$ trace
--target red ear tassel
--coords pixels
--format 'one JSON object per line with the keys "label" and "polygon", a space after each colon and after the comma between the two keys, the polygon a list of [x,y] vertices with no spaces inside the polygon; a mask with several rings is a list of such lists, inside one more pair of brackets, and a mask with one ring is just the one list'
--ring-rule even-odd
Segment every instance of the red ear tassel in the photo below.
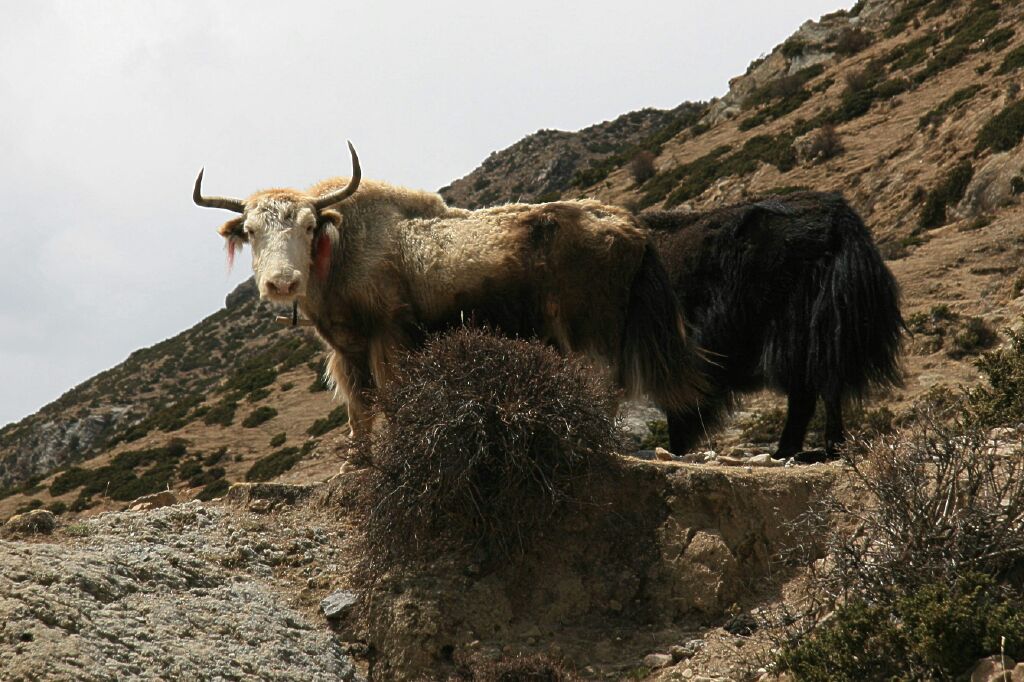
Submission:
{"label": "red ear tassel", "polygon": [[331,257],[332,245],[330,237],[326,233],[322,233],[317,239],[314,251],[314,265],[315,273],[319,281],[325,281],[331,266]]}
{"label": "red ear tassel", "polygon": [[238,241],[230,237],[226,242],[227,266],[229,273],[233,267],[235,257],[237,250],[239,250],[241,246]]}

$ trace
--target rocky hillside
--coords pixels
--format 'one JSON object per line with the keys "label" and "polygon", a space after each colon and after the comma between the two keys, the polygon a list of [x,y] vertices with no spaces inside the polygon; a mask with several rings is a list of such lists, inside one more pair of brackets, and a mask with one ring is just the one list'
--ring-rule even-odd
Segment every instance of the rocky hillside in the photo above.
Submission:
{"label": "rocky hillside", "polygon": [[[585,680],[781,680],[770,667],[779,649],[772,617],[789,626],[792,614],[811,613],[825,624],[845,621],[812,600],[813,582],[836,568],[825,526],[859,529],[843,556],[861,553],[870,566],[879,564],[863,484],[843,462],[802,467],[751,454],[778,434],[779,401],[768,395],[753,396],[716,444],[720,454],[691,453],[678,462],[609,457],[615,465],[587,479],[577,502],[549,519],[515,558],[448,552],[431,536],[428,559],[409,567],[376,559],[366,531],[366,511],[395,508],[369,493],[389,495],[375,468],[354,464],[344,430],[345,413],[319,381],[323,352],[307,330],[278,326],[249,282],[230,294],[223,309],[169,340],[138,352],[23,420],[0,429],[0,521],[0,578],[0,679],[220,678],[227,679],[500,679],[500,665],[548,670],[529,679],[577,679],[550,672],[563,664]],[[542,131],[490,157],[480,168],[442,191],[451,203],[473,206],[523,199],[593,196],[626,206],[698,209],[806,187],[842,191],[865,217],[902,287],[908,327],[907,387],[872,401],[892,421],[913,400],[937,386],[975,382],[977,354],[1000,343],[1024,312],[1024,98],[1024,5],[1006,0],[862,0],[853,8],[807,24],[729,84],[729,93],[714,102],[632,113],[575,133]],[[1024,489],[961,486],[955,466],[951,492],[914,477],[893,488],[901,463],[918,473],[935,460],[930,433],[920,432],[922,450],[879,447],[883,486],[924,534],[896,533],[894,560],[918,574],[923,563],[905,558],[943,552],[948,535],[998,528],[986,537],[1017,539],[1020,524],[978,525],[955,509],[944,527],[922,511],[989,505],[996,519],[1024,507]],[[944,448],[985,453],[975,473],[991,483],[1018,484],[1023,438],[1016,414],[993,430],[948,432]],[[1024,675],[994,638],[970,656],[988,656],[963,676],[992,682]],[[957,644],[936,644],[883,607],[879,621],[940,653],[964,653]],[[1020,625],[1016,600],[999,623],[998,634]],[[838,504],[853,513],[847,525],[826,517]],[[948,618],[928,616],[946,634]],[[851,660],[865,653],[859,639]]]}
{"label": "rocky hillside", "polygon": [[622,115],[614,120],[594,125],[577,132],[542,130],[528,136],[505,150],[493,153],[478,168],[439,191],[450,205],[475,208],[513,201],[534,202],[550,201],[573,188],[587,187],[604,178],[608,172],[628,161],[640,152],[659,153],[663,144],[684,129],[696,123],[706,112],[707,105],[685,102],[671,110],[645,109]]}
{"label": "rocky hillside", "polygon": [[[804,187],[844,192],[870,225],[903,289],[905,311],[914,334],[907,360],[910,377],[906,390],[884,398],[895,410],[934,385],[974,381],[973,358],[1021,315],[1024,169],[1024,103],[1019,94],[1024,70],[1024,6],[1004,0],[865,0],[853,8],[810,22],[731,82],[726,96],[707,104],[683,104],[671,111],[642,110],[574,133],[543,130],[488,158],[479,168],[441,191],[452,204],[476,206],[508,201],[590,196],[639,209],[659,206],[701,208]],[[229,295],[226,307],[180,335],[130,356],[125,362],[75,388],[38,413],[0,430],[0,519],[20,509],[47,506],[59,512],[119,507],[138,495],[170,487],[189,495],[217,496],[234,480],[305,480],[336,469],[344,415],[317,379],[323,356],[308,332],[275,326],[273,311],[259,304],[250,285]],[[733,428],[725,443],[756,439],[749,428]],[[768,417],[777,403],[766,397],[750,403]]]}

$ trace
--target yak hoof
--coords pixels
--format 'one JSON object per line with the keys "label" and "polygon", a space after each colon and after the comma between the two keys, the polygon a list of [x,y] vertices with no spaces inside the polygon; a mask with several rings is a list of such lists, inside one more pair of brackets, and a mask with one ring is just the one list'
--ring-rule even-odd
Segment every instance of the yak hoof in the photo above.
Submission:
{"label": "yak hoof", "polygon": [[793,457],[794,461],[799,464],[809,464],[830,462],[839,459],[839,455],[834,452],[830,452],[824,449],[815,449],[813,450],[804,450],[796,453]]}

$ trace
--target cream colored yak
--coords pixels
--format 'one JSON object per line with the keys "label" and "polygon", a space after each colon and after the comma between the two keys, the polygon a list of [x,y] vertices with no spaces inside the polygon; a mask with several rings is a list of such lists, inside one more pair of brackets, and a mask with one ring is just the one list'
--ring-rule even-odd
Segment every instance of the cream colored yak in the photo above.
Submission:
{"label": "cream colored yak", "polygon": [[202,170],[192,195],[196,204],[242,213],[219,228],[227,242],[229,258],[245,243],[251,245],[255,278],[262,298],[286,304],[296,303],[329,348],[328,378],[347,401],[353,432],[369,428],[371,391],[387,384],[396,355],[421,345],[427,334],[462,324],[488,325],[510,335],[540,338],[567,353],[583,353],[604,363],[627,394],[646,393],[668,413],[686,412],[695,405],[702,382],[698,355],[687,341],[683,316],[646,232],[626,210],[590,200],[508,205],[473,211],[449,207],[439,195],[362,179],[357,155],[350,143],[353,177],[325,180],[305,192],[288,189],[261,190],[244,200],[201,195]]}

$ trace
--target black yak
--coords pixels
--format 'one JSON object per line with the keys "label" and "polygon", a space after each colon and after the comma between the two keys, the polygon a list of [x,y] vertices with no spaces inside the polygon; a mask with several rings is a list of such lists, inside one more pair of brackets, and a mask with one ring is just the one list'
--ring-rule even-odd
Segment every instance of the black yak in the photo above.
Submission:
{"label": "black yak", "polygon": [[260,191],[245,199],[202,196],[200,171],[192,194],[196,204],[241,213],[220,228],[230,256],[245,243],[251,244],[256,282],[262,298],[299,307],[330,350],[327,374],[347,402],[353,431],[366,431],[372,422],[367,405],[373,390],[387,383],[396,353],[422,345],[426,334],[473,320],[511,335],[536,336],[567,352],[579,352],[602,360],[626,392],[646,392],[669,414],[683,414],[695,404],[702,381],[677,301],[646,231],[629,211],[590,200],[531,205],[513,204],[473,211],[449,207],[438,194],[362,179],[357,158],[352,146],[353,177],[326,180],[305,191],[279,189]]}
{"label": "black yak", "polygon": [[899,289],[859,216],[839,195],[806,192],[702,212],[650,211],[638,215],[650,229],[691,329],[692,341],[705,351],[710,389],[692,414],[668,414],[670,444],[675,453],[690,449],[725,416],[738,394],[768,387],[788,395],[787,421],[778,443],[777,458],[801,454],[808,425],[820,396],[825,406],[825,456],[834,458],[844,438],[842,407],[848,400],[861,398],[870,386],[898,386],[902,377],[898,358],[904,326],[899,307]]}

